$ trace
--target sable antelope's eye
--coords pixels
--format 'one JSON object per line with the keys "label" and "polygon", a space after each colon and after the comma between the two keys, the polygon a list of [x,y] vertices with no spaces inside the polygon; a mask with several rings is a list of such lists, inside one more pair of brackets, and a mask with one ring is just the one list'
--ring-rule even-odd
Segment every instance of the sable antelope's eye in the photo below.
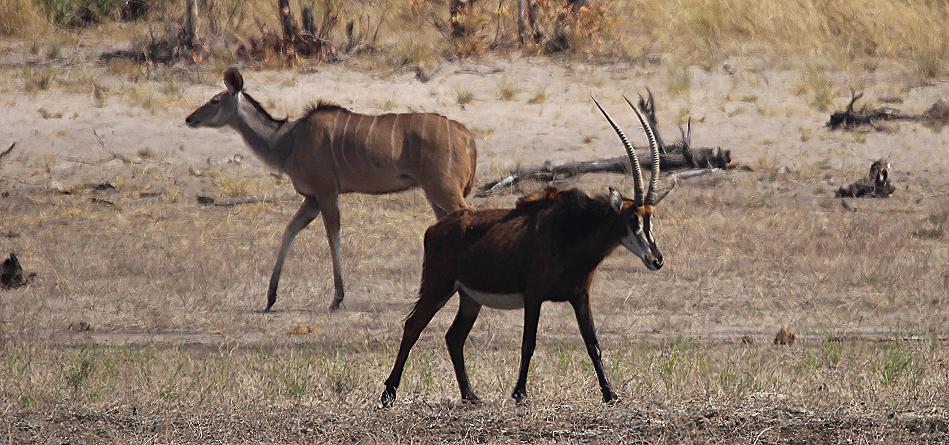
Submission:
{"label": "sable antelope's eye", "polygon": [[213,98],[212,98],[210,102],[213,104],[215,104],[219,103],[220,99],[221,98],[215,97]]}

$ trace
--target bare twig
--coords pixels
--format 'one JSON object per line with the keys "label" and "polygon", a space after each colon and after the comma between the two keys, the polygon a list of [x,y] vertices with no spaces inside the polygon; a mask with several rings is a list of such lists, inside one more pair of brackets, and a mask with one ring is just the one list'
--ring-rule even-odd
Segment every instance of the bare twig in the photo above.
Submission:
{"label": "bare twig", "polygon": [[16,145],[16,142],[12,142],[9,148],[4,151],[0,154],[0,163],[2,163],[3,158],[7,156],[8,154],[12,152]]}

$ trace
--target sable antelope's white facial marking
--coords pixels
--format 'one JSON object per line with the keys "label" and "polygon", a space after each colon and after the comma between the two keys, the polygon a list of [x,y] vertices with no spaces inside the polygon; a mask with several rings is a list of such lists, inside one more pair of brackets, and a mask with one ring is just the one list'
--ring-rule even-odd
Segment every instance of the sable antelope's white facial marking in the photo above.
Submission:
{"label": "sable antelope's white facial marking", "polygon": [[511,310],[524,308],[525,304],[525,299],[523,294],[517,293],[488,293],[475,290],[470,288],[459,281],[455,281],[455,287],[479,303],[485,306],[497,309],[507,310]]}

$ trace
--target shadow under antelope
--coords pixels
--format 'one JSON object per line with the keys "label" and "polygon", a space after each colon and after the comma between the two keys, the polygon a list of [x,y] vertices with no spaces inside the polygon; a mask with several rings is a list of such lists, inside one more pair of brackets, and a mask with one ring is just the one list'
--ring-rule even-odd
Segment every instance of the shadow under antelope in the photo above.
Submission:
{"label": "shadow under antelope", "polygon": [[500,309],[524,309],[524,327],[519,374],[512,395],[518,402],[525,398],[528,367],[535,348],[536,334],[542,303],[547,301],[568,302],[573,306],[581,334],[594,367],[605,402],[614,401],[616,396],[605,374],[590,308],[589,291],[595,270],[608,254],[621,245],[638,257],[649,270],[659,270],[663,264],[663,258],[652,233],[652,219],[656,206],[672,189],[657,193],[659,170],[659,149],[654,132],[639,110],[626,100],[637,116],[649,141],[652,159],[652,169],[648,191],[644,195],[642,176],[636,154],[625,135],[603,108],[597,105],[621,140],[628,156],[634,181],[634,198],[627,199],[611,187],[605,196],[591,197],[577,189],[559,191],[553,188],[520,198],[514,209],[464,210],[453,213],[432,225],[425,233],[423,268],[419,298],[405,322],[404,332],[396,360],[381,396],[381,406],[388,406],[394,400],[410,350],[432,318],[457,291],[460,295],[459,310],[445,337],[463,401],[479,401],[470,386],[463,354],[465,341],[483,306]]}
{"label": "shadow under antelope", "polygon": [[275,302],[280,275],[285,258],[296,235],[322,213],[332,259],[336,295],[329,310],[337,310],[345,297],[341,268],[339,195],[345,193],[386,194],[421,186],[437,218],[459,209],[467,209],[465,198],[471,191],[475,176],[477,153],[474,137],[467,128],[458,122],[433,113],[418,113],[367,115],[356,113],[334,104],[319,102],[312,106],[297,120],[275,119],[252,97],[243,90],[243,77],[233,66],[224,72],[225,91],[220,92],[186,118],[188,127],[230,127],[237,131],[256,155],[268,166],[287,174],[304,201],[284,232],[269,285],[265,311],[269,311]]}

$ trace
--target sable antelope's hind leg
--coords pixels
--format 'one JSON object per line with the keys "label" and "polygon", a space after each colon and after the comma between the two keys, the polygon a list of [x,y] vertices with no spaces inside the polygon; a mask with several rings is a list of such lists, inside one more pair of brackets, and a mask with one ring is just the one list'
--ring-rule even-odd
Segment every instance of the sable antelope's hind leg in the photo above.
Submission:
{"label": "sable antelope's hind leg", "polygon": [[536,334],[540,313],[541,306],[538,302],[534,304],[529,304],[525,306],[525,317],[521,357],[518,380],[511,396],[518,402],[524,401],[527,398],[526,385],[527,376],[530,363],[536,344]]}
{"label": "sable antelope's hind leg", "polygon": [[463,400],[476,403],[481,402],[471,389],[465,366],[464,355],[464,346],[467,338],[477,318],[482,305],[460,291],[460,302],[458,312],[445,337],[449,352]]}
{"label": "sable antelope's hind leg", "polygon": [[320,213],[320,208],[316,199],[311,197],[306,197],[295,215],[286,228],[282,240],[274,268],[271,277],[268,289],[267,302],[264,312],[269,312],[276,300],[278,285],[284,261],[297,234],[310,224]]}
{"label": "sable antelope's hind leg", "polygon": [[342,275],[342,270],[340,236],[340,216],[337,195],[330,199],[324,200],[323,211],[323,219],[330,250],[333,268],[335,295],[333,300],[329,308],[330,312],[338,310],[340,305],[344,298],[344,285]]}
{"label": "sable antelope's hind leg", "polygon": [[582,337],[584,341],[595,370],[601,390],[604,402],[608,403],[617,400],[617,397],[606,377],[602,362],[601,351],[599,347],[594,324],[589,304],[589,296],[585,294],[570,302],[574,309]]}
{"label": "sable antelope's hind leg", "polygon": [[412,348],[417,341],[421,333],[431,320],[437,311],[441,309],[454,292],[453,285],[442,286],[438,289],[433,289],[435,283],[427,283],[423,281],[422,290],[418,301],[404,324],[404,331],[397,357],[391,373],[385,382],[385,389],[380,400],[382,408],[389,406],[396,396],[396,390],[399,386],[406,361]]}

